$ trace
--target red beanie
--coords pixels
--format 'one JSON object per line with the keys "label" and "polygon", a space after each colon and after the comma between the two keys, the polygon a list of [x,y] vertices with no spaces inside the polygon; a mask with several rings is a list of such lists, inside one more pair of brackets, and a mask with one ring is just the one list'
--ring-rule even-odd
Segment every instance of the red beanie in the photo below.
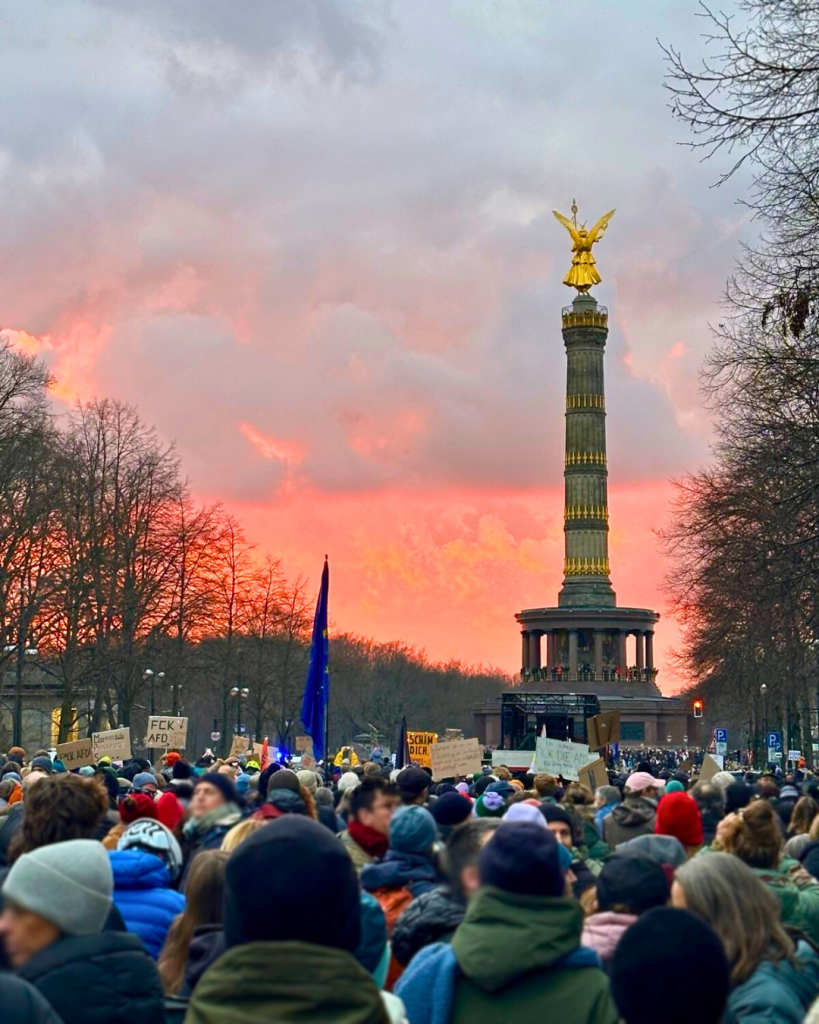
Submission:
{"label": "red beanie", "polygon": [[172,767],[176,763],[182,759],[182,755],[176,751],[169,751],[164,757],[165,762],[168,766]]}
{"label": "red beanie", "polygon": [[682,792],[673,792],[662,797],[659,803],[656,816],[655,834],[674,836],[685,846],[700,846],[703,841],[703,830],[701,813],[696,802],[689,794]]}
{"label": "red beanie", "polygon": [[157,819],[156,805],[153,800],[148,794],[137,792],[124,798],[119,805],[120,820],[125,824],[129,824],[141,818]]}
{"label": "red beanie", "polygon": [[185,811],[174,793],[170,792],[165,792],[156,803],[156,812],[158,820],[172,832],[178,823],[184,815]]}

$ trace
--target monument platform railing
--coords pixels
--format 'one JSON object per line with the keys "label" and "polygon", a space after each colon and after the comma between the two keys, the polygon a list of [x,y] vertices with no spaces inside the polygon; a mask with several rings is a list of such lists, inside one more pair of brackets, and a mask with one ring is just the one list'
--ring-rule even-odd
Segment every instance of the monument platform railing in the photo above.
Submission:
{"label": "monument platform railing", "polygon": [[579,669],[576,673],[571,673],[568,668],[554,668],[549,669],[543,668],[536,670],[523,670],[518,677],[525,682],[574,683],[586,682],[591,683],[597,682],[614,683],[624,682],[647,683],[656,683],[659,673],[658,669],[647,669],[630,668],[623,672],[613,669],[604,669],[602,674],[598,674],[592,669]]}
{"label": "monument platform railing", "polygon": [[608,318],[608,310],[606,306],[598,305],[595,311],[586,311],[578,312],[574,310],[572,306],[563,307],[562,312],[562,322],[564,328],[588,326],[602,328],[607,328]]}

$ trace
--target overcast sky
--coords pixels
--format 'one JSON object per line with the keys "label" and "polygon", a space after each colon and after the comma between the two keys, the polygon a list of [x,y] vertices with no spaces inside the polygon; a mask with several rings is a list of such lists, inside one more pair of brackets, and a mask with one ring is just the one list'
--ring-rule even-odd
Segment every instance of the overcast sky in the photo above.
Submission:
{"label": "overcast sky", "polygon": [[[316,583],[325,551],[332,557],[331,615],[338,628],[424,646],[432,657],[519,667],[516,609],[555,603],[561,577],[564,355],[559,310],[574,294],[560,283],[570,264],[569,240],[550,212],[578,202],[581,220],[618,208],[596,255],[604,281],[594,293],[611,311],[607,369],[612,578],[620,603],[662,609],[662,562],[652,532],[666,520],[670,480],[707,460],[711,425],[698,393],[698,372],[740,239],[749,235],[748,216],[736,203],[743,182],[712,189],[718,170],[678,144],[688,136],[668,113],[659,38],[694,56],[702,50],[695,0],[596,0],[580,5],[544,0],[29,0],[1,5],[4,101],[0,109],[0,224],[5,258],[0,283],[2,323],[14,340],[46,355],[58,375],[57,404],[110,395],[138,405],[144,418],[176,443],[200,499],[222,499],[261,547]],[[656,634],[661,667],[678,633],[665,617]]]}

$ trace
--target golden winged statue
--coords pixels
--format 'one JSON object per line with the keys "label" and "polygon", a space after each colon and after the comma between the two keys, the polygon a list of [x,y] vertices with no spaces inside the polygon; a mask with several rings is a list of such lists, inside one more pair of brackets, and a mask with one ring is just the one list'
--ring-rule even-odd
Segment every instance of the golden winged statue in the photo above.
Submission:
{"label": "golden winged statue", "polygon": [[613,209],[600,218],[591,230],[587,231],[583,225],[578,228],[576,219],[577,207],[573,200],[573,218],[570,220],[556,211],[553,211],[554,216],[568,230],[573,242],[572,251],[573,255],[571,268],[563,281],[565,285],[576,288],[580,293],[588,292],[591,287],[601,282],[602,279],[595,266],[595,259],[592,253],[592,246],[602,237],[615,210]]}

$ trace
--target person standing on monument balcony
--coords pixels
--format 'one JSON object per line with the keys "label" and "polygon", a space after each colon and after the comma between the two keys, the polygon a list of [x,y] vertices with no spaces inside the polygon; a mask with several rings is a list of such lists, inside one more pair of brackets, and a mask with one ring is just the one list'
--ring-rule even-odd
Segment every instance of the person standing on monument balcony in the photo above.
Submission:
{"label": "person standing on monument balcony", "polygon": [[641,835],[654,834],[658,799],[657,780],[647,772],[637,771],[626,779],[624,800],[603,820],[603,838],[613,850],[620,844]]}

